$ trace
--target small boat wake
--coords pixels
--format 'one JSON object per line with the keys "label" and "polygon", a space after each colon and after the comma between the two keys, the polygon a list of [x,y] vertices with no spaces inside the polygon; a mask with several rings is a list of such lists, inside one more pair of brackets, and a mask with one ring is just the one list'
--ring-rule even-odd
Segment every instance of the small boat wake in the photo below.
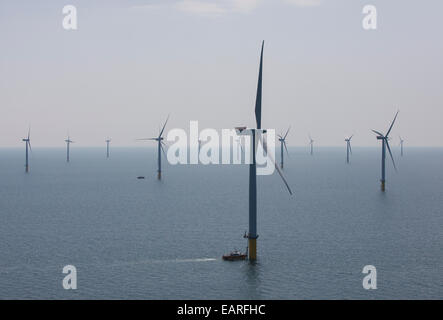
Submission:
{"label": "small boat wake", "polygon": [[110,264],[107,266],[112,267],[129,266],[145,264],[162,264],[183,263],[188,263],[205,262],[209,262],[219,260],[215,258],[204,257],[202,258],[187,258],[165,259],[153,259],[137,261],[125,262],[119,262]]}
{"label": "small boat wake", "polygon": [[193,259],[179,259],[171,260],[174,262],[205,262],[218,260],[215,258],[195,258]]}

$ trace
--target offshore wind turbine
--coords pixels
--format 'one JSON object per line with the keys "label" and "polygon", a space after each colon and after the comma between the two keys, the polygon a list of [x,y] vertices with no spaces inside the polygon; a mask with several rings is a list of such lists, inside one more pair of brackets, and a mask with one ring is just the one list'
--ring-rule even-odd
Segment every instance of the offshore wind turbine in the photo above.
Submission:
{"label": "offshore wind turbine", "polygon": [[347,156],[346,160],[349,165],[349,157],[351,153],[352,155],[351,140],[353,136],[352,134],[349,138],[345,138],[345,141],[347,145]]}
{"label": "offshore wind turbine", "polygon": [[284,160],[284,155],[283,148],[285,148],[288,156],[290,156],[289,155],[286,143],[286,138],[289,132],[291,127],[289,127],[284,136],[282,135],[278,135],[279,140],[281,144],[281,160],[280,165],[283,170]]}
{"label": "offshore wind turbine", "polygon": [[66,161],[69,162],[70,160],[70,144],[75,142],[71,140],[69,134],[68,135],[68,136],[66,140],[65,140],[67,147],[67,156]]}
{"label": "offshore wind turbine", "polygon": [[310,149],[310,153],[312,157],[313,154],[313,145],[314,141],[310,135],[309,134],[309,138],[310,142],[309,141]]}
{"label": "offshore wind turbine", "polygon": [[400,135],[399,137],[400,141],[401,155],[402,157],[403,155],[403,145],[404,141],[401,137]]}
{"label": "offshore wind turbine", "polygon": [[153,140],[158,142],[158,171],[157,169],[158,174],[157,176],[158,180],[161,180],[161,154],[162,152],[166,155],[164,150],[163,147],[165,144],[163,141],[164,138],[162,136],[163,133],[169,118],[169,114],[168,116],[163,126],[163,127],[159,133],[158,137],[152,138],[147,138],[137,139],[140,140]]}
{"label": "offshore wind turbine", "polygon": [[372,130],[376,135],[377,133],[377,140],[381,140],[382,142],[382,150],[381,171],[381,191],[385,192],[385,166],[386,152],[386,148],[387,148],[391,158],[395,171],[396,169],[395,162],[393,158],[391,150],[388,141],[390,140],[389,135],[395,122],[399,112],[398,110],[386,134],[384,135],[378,131]]}
{"label": "offshore wind turbine", "polygon": [[29,126],[27,138],[23,138],[22,141],[25,142],[26,153],[25,154],[25,172],[28,173],[29,171],[29,151],[32,151],[30,140],[30,128]]}
{"label": "offshore wind turbine", "polygon": [[244,150],[243,145],[243,136],[241,136],[237,135],[236,139],[234,140],[236,144],[237,161],[240,162],[242,157],[242,154]]}
{"label": "offshore wind turbine", "polygon": [[[262,141],[263,148],[266,153],[267,147],[265,141],[261,138],[261,134],[267,131],[261,129],[261,118],[262,86],[263,55],[264,41],[263,41],[261,49],[259,70],[255,110],[255,115],[257,128],[237,127],[235,128],[238,135],[246,135],[251,136],[252,153],[252,160],[250,165],[249,163],[249,232],[243,236],[248,239],[248,254],[249,260],[253,261],[257,259],[257,240],[258,236],[257,231],[257,195],[256,172],[256,152],[258,144],[258,140]],[[280,175],[290,194],[292,195],[292,192],[282,173],[272,157],[268,154],[276,169]]]}
{"label": "offshore wind turbine", "polygon": [[111,141],[112,140],[108,138],[108,139],[105,140],[106,144],[106,157],[109,158],[109,145]]}

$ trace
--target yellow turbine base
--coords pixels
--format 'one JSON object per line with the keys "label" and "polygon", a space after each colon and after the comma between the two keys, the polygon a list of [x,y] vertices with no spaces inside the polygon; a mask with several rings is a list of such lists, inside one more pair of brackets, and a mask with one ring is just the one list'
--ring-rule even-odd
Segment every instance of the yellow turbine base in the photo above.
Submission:
{"label": "yellow turbine base", "polygon": [[257,239],[251,239],[250,237],[249,242],[249,246],[248,250],[249,260],[256,260],[257,258]]}
{"label": "yellow turbine base", "polygon": [[384,192],[385,190],[385,181],[381,181],[381,191]]}
{"label": "yellow turbine base", "polygon": [[158,180],[161,180],[161,172],[158,172]]}

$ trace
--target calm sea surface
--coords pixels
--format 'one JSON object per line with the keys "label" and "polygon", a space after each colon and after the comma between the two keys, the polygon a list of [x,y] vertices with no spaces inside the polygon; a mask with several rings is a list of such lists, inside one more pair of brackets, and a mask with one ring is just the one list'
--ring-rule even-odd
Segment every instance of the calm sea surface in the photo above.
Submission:
{"label": "calm sea surface", "polygon": [[[387,163],[387,193],[379,192],[380,166],[380,148],[354,148],[350,166],[345,164],[345,148],[316,148],[314,156],[308,155],[308,148],[291,148],[284,172],[295,194],[291,198],[277,175],[258,177],[258,263],[221,261],[221,255],[235,248],[244,250],[246,243],[242,236],[248,225],[248,167],[243,165],[174,166],[164,163],[163,181],[156,181],[156,156],[154,148],[112,148],[110,159],[105,160],[105,148],[82,148],[72,146],[70,164],[65,163],[65,149],[34,149],[30,159],[31,173],[24,174],[24,149],[0,149],[0,298],[78,299],[130,298],[135,299],[341,299],[426,298],[443,299],[443,149],[405,148],[405,156],[401,158],[398,150],[394,150],[399,172]],[[377,290],[367,291],[362,288],[362,270],[365,265],[374,265],[377,269]],[[63,290],[63,265],[77,266],[78,290]],[[147,176],[145,180],[136,180],[139,175]]]}

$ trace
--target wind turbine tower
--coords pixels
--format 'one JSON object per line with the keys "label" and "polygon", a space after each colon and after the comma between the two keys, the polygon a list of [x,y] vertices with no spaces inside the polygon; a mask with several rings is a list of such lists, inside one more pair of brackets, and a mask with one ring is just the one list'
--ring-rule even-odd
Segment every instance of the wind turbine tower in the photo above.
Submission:
{"label": "wind turbine tower", "polygon": [[[257,175],[256,166],[256,151],[259,139],[261,141],[265,152],[267,151],[266,142],[261,138],[262,133],[266,133],[266,130],[261,130],[261,118],[262,86],[263,54],[264,41],[261,48],[260,62],[258,80],[255,110],[255,115],[257,128],[237,127],[235,128],[238,135],[244,135],[251,136],[251,141],[252,149],[251,147],[252,159],[251,164],[249,164],[249,232],[244,237],[248,239],[248,254],[249,260],[254,261],[257,259],[257,240],[258,236],[257,231],[257,194],[256,173]],[[274,158],[273,160],[269,154],[268,155],[289,191],[292,194],[291,190],[278,166],[275,163]]]}
{"label": "wind turbine tower", "polygon": [[351,137],[345,139],[345,141],[347,145],[347,156],[346,160],[349,165],[350,161],[350,154],[352,154],[351,141],[351,140],[353,136],[354,135],[350,136]]}
{"label": "wind turbine tower", "polygon": [[387,135],[384,135],[378,131],[372,130],[376,135],[377,133],[377,140],[381,140],[382,142],[382,149],[381,170],[381,191],[384,192],[385,190],[385,168],[386,152],[386,148],[387,148],[391,158],[395,171],[396,169],[395,162],[393,158],[391,150],[389,144],[389,133],[390,133],[398,115],[399,111],[397,111],[397,112],[386,134]]}
{"label": "wind turbine tower", "polygon": [[68,136],[66,140],[65,140],[67,147],[67,156],[66,161],[69,162],[70,160],[70,144],[73,143],[74,143],[70,138],[68,133]]}
{"label": "wind turbine tower", "polygon": [[310,149],[310,153],[312,157],[313,154],[313,147],[314,141],[310,135],[309,134],[309,138],[310,142],[309,141]]}
{"label": "wind turbine tower", "polygon": [[26,147],[25,156],[25,172],[28,173],[29,171],[29,151],[32,151],[30,140],[30,129],[29,127],[27,138],[23,138],[22,141],[25,142],[25,149]]}
{"label": "wind turbine tower", "polygon": [[109,147],[111,140],[112,139],[107,139],[105,140],[106,144],[106,155],[108,159],[109,157]]}
{"label": "wind turbine tower", "polygon": [[283,170],[284,162],[284,153],[283,148],[287,149],[286,150],[287,155],[289,156],[289,155],[286,143],[286,138],[289,132],[290,128],[291,127],[289,127],[285,135],[278,135],[279,140],[281,144],[281,160],[280,165]]}
{"label": "wind turbine tower", "polygon": [[403,147],[404,141],[401,137],[400,135],[399,137],[400,141],[401,155],[403,158]]}
{"label": "wind turbine tower", "polygon": [[169,118],[169,114],[160,132],[159,133],[158,137],[153,138],[149,138],[137,139],[140,140],[150,140],[157,141],[158,145],[158,171],[157,169],[158,174],[157,176],[158,180],[161,180],[161,155],[162,151],[163,153],[166,157],[166,154],[163,148],[164,145],[165,147],[165,143],[163,141],[164,139],[162,135],[163,133]]}

